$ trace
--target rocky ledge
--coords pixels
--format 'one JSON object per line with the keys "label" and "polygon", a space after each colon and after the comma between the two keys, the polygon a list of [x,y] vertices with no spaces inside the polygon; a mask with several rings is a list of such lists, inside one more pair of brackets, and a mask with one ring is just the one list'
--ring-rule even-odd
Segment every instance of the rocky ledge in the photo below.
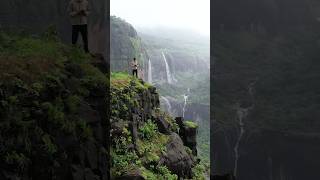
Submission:
{"label": "rocky ledge", "polygon": [[111,173],[113,179],[176,179],[180,178],[185,179],[203,179],[200,174],[198,164],[196,149],[196,141],[197,125],[191,122],[185,121],[181,118],[174,119],[170,116],[160,110],[159,95],[154,87],[140,80],[131,77],[123,73],[113,73],[111,76],[111,90],[112,98],[111,103],[112,107],[111,124],[111,134],[112,138],[111,153]]}

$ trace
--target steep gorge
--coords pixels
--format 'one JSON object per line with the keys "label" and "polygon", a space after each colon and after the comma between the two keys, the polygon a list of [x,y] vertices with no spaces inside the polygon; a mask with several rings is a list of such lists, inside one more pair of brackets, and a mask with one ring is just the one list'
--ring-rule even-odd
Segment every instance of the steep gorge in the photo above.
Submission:
{"label": "steep gorge", "polygon": [[[242,31],[231,31],[229,32],[216,32],[215,44],[214,95],[213,109],[215,116],[213,120],[212,145],[213,152],[212,161],[216,163],[212,164],[212,174],[234,174],[239,180],[272,179],[276,180],[287,179],[293,180],[310,179],[316,179],[319,175],[316,169],[319,165],[319,156],[316,152],[320,145],[318,140],[319,124],[317,120],[319,104],[318,96],[320,87],[315,83],[319,77],[318,69],[320,65],[316,60],[319,55],[318,48],[319,34],[315,31],[291,32],[275,35],[269,34],[267,35]],[[245,130],[239,141],[239,127],[241,132],[241,128]],[[236,154],[234,148],[238,143],[237,149]],[[235,171],[235,161],[238,166]],[[254,82],[254,86],[247,86]],[[242,119],[242,126],[239,119]]]}

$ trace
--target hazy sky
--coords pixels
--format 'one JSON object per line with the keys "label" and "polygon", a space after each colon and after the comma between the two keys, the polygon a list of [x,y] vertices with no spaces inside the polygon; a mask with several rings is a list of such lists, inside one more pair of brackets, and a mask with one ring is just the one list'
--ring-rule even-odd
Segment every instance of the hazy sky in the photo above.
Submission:
{"label": "hazy sky", "polygon": [[135,26],[146,27],[150,28],[162,26],[167,27],[193,30],[201,33],[205,35],[210,35],[210,0],[110,0],[111,8],[111,15],[115,15],[124,19],[128,22]]}

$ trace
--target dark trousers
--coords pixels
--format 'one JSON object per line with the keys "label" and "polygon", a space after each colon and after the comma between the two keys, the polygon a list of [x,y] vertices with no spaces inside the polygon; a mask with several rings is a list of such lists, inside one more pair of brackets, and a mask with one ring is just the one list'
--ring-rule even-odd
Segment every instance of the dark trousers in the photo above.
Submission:
{"label": "dark trousers", "polygon": [[133,69],[132,72],[133,76],[135,76],[135,74],[138,79],[138,70],[137,69]]}
{"label": "dark trousers", "polygon": [[83,40],[84,48],[85,52],[89,52],[88,47],[88,36],[87,25],[72,25],[72,44],[76,45],[78,38],[80,32]]}

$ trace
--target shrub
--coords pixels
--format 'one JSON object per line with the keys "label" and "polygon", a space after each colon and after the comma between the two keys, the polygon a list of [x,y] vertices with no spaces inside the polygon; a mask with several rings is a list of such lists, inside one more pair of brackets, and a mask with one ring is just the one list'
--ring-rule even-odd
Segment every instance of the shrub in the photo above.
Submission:
{"label": "shrub", "polygon": [[139,127],[139,131],[143,139],[148,139],[146,140],[150,139],[155,136],[157,131],[157,127],[155,123],[154,123],[150,120],[148,120],[140,129]]}

